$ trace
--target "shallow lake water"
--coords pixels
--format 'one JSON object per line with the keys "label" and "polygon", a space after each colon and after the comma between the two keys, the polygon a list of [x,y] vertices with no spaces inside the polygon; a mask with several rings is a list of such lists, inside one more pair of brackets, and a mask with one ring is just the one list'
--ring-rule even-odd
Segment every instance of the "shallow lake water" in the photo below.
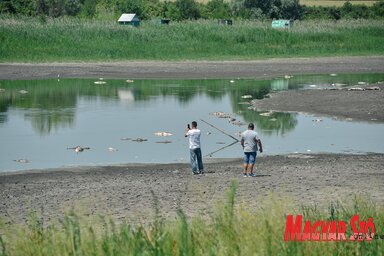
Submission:
{"label": "shallow lake water", "polygon": [[[211,124],[236,138],[238,133],[246,130],[248,123],[253,121],[264,145],[265,154],[306,153],[328,152],[333,153],[362,153],[369,152],[384,153],[384,124],[371,122],[355,122],[302,114],[257,112],[249,109],[248,101],[252,99],[260,99],[272,91],[306,89],[315,89],[331,86],[355,85],[363,82],[372,84],[384,80],[384,74],[350,74],[348,75],[332,75],[301,76],[268,80],[237,79],[231,80],[159,80],[77,79],[14,81],[0,81],[0,172],[20,170],[86,165],[103,165],[133,163],[168,163],[189,161],[188,141],[183,135],[187,124],[196,119],[202,132],[202,151],[206,158],[229,158],[242,156],[241,146],[229,137],[206,123]],[[211,113],[219,111],[230,115],[236,121],[232,123],[226,118],[219,118]],[[91,148],[77,154],[72,148],[76,146]],[[163,137],[155,135],[156,132],[170,132],[173,136]],[[26,158],[27,164],[13,161]],[[134,141],[139,138],[146,140],[141,142]]]}

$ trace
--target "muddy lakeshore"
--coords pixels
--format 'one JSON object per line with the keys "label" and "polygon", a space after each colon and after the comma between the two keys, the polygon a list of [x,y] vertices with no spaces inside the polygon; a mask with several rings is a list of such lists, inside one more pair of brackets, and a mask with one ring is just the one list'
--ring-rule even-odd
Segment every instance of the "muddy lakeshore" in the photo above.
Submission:
{"label": "muddy lakeshore", "polygon": [[[270,194],[286,198],[287,204],[300,205],[317,205],[327,207],[330,202],[340,201],[349,202],[357,195],[380,205],[384,205],[384,154],[351,155],[347,154],[300,154],[269,156],[261,154],[258,159],[257,170],[258,177],[245,179],[241,175],[241,159],[205,160],[206,176],[192,176],[189,164],[130,164],[115,166],[77,167],[46,170],[34,170],[12,173],[0,173],[0,218],[7,222],[25,223],[31,210],[36,210],[47,221],[61,217],[63,213],[74,207],[88,215],[107,214],[120,221],[129,220],[136,222],[145,222],[154,212],[154,197],[158,198],[162,216],[173,218],[176,214],[176,209],[181,208],[188,216],[205,215],[211,213],[217,201],[224,198],[232,180],[238,180],[237,202],[255,209],[262,200],[270,200]],[[285,74],[346,73],[367,73],[384,72],[384,57],[336,57],[326,58],[276,59],[255,61],[207,62],[146,62],[98,63],[0,64],[0,79],[38,79],[62,77],[169,78],[231,78],[242,77],[269,78]],[[378,84],[381,90],[373,91],[330,91],[316,90],[285,92],[274,94],[271,98],[255,103],[254,107],[266,110],[298,111],[343,118],[350,118],[362,121],[383,122],[384,97],[383,92],[383,84]]]}

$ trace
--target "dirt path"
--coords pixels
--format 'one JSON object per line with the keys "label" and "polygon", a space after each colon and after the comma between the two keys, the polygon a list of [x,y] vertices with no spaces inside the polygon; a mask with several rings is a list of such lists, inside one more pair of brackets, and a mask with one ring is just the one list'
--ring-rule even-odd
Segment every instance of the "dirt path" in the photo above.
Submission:
{"label": "dirt path", "polygon": [[175,62],[169,61],[164,62],[156,61],[137,61],[115,62],[91,63],[45,63],[36,64],[32,63],[28,64],[18,63],[0,63],[0,79],[38,79],[55,78],[59,75],[64,78],[72,77],[82,77],[125,78],[135,79],[142,78],[146,79],[179,78],[190,78],[194,79],[209,78],[255,78],[259,79],[268,78],[289,74],[317,74],[340,73],[365,73],[384,72],[384,56],[372,56],[368,57],[335,57],[313,58],[296,58],[272,59],[249,61],[179,61]]}

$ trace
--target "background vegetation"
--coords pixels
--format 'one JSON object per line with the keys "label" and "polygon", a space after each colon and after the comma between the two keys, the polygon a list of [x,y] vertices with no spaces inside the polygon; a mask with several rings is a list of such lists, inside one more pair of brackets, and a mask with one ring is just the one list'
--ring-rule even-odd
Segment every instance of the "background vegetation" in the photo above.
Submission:
{"label": "background vegetation", "polygon": [[[304,1],[304,5],[300,4],[299,0],[211,0],[199,2],[195,0],[174,0],[170,1],[156,0],[2,0],[0,3],[0,13],[5,14],[48,17],[75,16],[85,18],[94,18],[106,20],[116,20],[123,13],[136,13],[141,19],[168,18],[173,20],[204,19],[277,19],[283,18],[288,19],[321,18],[337,19],[344,18],[378,18],[382,19],[384,16],[384,1],[380,0],[371,5],[361,4],[352,4],[353,2],[346,1],[341,7],[338,1],[334,1],[334,5],[327,4],[319,6],[305,5],[309,1]],[[318,3],[324,2],[322,1],[315,1]]]}
{"label": "background vegetation", "polygon": [[37,18],[2,18],[0,22],[0,61],[25,61],[29,62],[74,61],[86,61],[101,60],[105,61],[138,59],[145,60],[184,60],[193,59],[197,60],[250,59],[276,57],[286,57],[362,55],[381,55],[384,51],[383,37],[384,33],[384,20],[370,20],[340,21],[336,23],[332,21],[297,21],[292,29],[280,30],[272,29],[270,22],[237,21],[233,26],[219,25],[214,21],[175,22],[168,26],[160,25],[158,21],[148,21],[144,23],[137,29],[127,26],[119,25],[114,21],[84,20],[72,18],[49,19],[43,23]]}
{"label": "background vegetation", "polygon": [[[286,199],[278,199],[271,196],[270,200],[260,203],[259,209],[253,212],[235,202],[236,184],[233,182],[225,203],[219,203],[213,215],[190,219],[179,209],[177,221],[164,220],[161,216],[158,204],[154,203],[155,215],[151,223],[141,225],[125,223],[119,224],[109,218],[101,217],[97,220],[80,216],[72,210],[56,223],[43,223],[36,214],[32,213],[27,225],[19,227],[0,224],[0,256],[25,255],[183,255],[323,255],[383,255],[384,249],[383,237],[380,233],[384,224],[384,211],[371,202],[356,197],[350,205],[337,202],[330,203],[329,207],[324,209],[315,206],[289,207]],[[369,242],[316,242],[312,241],[302,242],[284,242],[286,213],[303,215],[303,221],[308,220],[312,223],[319,220],[327,221],[342,220],[347,224],[347,239],[352,232],[349,222],[353,215],[359,214],[360,220],[368,220],[371,216],[375,225],[376,238]]]}

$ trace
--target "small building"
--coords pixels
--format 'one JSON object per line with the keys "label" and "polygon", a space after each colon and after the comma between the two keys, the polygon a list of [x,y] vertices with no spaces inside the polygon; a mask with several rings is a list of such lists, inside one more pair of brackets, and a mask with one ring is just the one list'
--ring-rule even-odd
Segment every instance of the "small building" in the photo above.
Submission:
{"label": "small building", "polygon": [[232,20],[228,19],[219,19],[218,22],[219,25],[232,25]]}
{"label": "small building", "polygon": [[140,25],[140,21],[139,17],[135,14],[131,13],[127,14],[122,14],[118,20],[118,23],[124,25],[128,25],[135,26],[135,27]]}
{"label": "small building", "polygon": [[293,20],[273,20],[272,23],[272,28],[291,28],[293,25]]}
{"label": "small building", "polygon": [[160,24],[165,25],[169,25],[170,21],[172,20],[164,18],[160,20]]}

